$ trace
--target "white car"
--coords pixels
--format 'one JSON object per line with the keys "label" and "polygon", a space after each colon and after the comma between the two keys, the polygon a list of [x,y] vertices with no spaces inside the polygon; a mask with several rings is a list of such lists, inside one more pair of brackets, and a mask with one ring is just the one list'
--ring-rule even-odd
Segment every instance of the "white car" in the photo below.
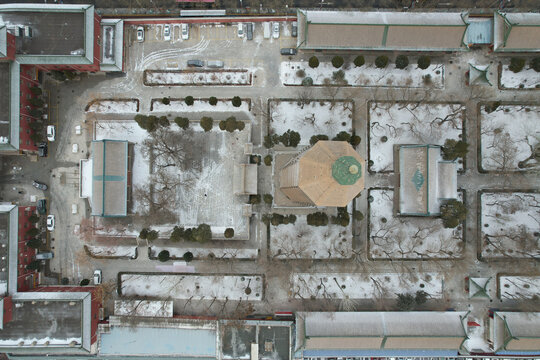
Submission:
{"label": "white car", "polygon": [[143,42],[144,40],[144,28],[142,26],[138,26],[137,29],[137,41],[139,42]]}
{"label": "white car", "polygon": [[47,218],[46,222],[47,230],[49,231],[53,231],[55,227],[55,216],[53,215],[48,215]]}
{"label": "white car", "polygon": [[169,24],[165,25],[164,24],[163,37],[164,41],[170,41],[171,39],[171,28]]}
{"label": "white car", "polygon": [[279,38],[280,34],[280,27],[279,22],[273,22],[272,25],[272,35],[275,39]]}
{"label": "white car", "polygon": [[47,140],[52,142],[55,141],[55,126],[53,125],[48,125],[47,128]]}
{"label": "white car", "polygon": [[184,40],[188,40],[189,38],[189,28],[188,24],[181,24],[181,38]]}
{"label": "white car", "polygon": [[244,31],[244,25],[243,23],[239,23],[238,26],[238,33],[237,31],[238,37],[243,38],[245,34]]}
{"label": "white car", "polygon": [[102,280],[102,271],[98,269],[94,271],[93,278],[94,285],[98,285],[101,284]]}

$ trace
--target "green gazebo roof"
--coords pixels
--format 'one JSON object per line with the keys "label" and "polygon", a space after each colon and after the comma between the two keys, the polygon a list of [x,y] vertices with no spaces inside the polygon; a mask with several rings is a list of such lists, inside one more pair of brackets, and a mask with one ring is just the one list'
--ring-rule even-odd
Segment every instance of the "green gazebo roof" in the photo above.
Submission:
{"label": "green gazebo roof", "polygon": [[335,161],[332,166],[332,176],[339,184],[344,185],[353,185],[357,180],[361,178],[362,174],[361,164],[352,156],[342,156]]}

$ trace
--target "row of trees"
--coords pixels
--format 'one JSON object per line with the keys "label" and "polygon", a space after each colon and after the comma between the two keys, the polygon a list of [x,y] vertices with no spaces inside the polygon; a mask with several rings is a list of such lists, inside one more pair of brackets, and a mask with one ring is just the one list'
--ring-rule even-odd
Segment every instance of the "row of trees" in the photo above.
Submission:
{"label": "row of trees", "polygon": [[[409,64],[409,58],[405,55],[398,55],[395,60],[396,68],[401,69],[405,69]],[[431,64],[431,60],[429,56],[423,55],[418,58],[417,63],[418,68],[423,69],[428,68]],[[376,58],[374,63],[377,68],[386,68],[389,63],[389,59],[386,55],[381,55]],[[331,60],[332,65],[336,68],[341,68],[345,62],[342,56],[334,56]],[[319,60],[316,56],[312,56],[308,61],[309,66],[312,68],[317,68],[320,64]],[[365,61],[364,57],[361,55],[356,57],[353,61],[353,63],[356,67],[360,67],[364,65]]]}
{"label": "row of trees", "polygon": [[[242,103],[242,99],[238,96],[234,96],[231,100],[233,106],[236,107],[240,107]],[[193,96],[186,96],[183,101],[187,104],[185,105],[191,106],[194,104],[194,100],[195,100]],[[209,98],[209,104],[213,106],[216,106],[218,102],[217,98],[213,96]],[[161,102],[165,105],[169,105],[171,101],[169,97],[162,97]]]}
{"label": "row of trees", "polygon": [[[509,68],[512,72],[517,73],[518,73],[523,70],[524,67],[526,63],[526,59],[524,58],[520,58],[512,57],[510,63]],[[529,64],[530,68],[531,68],[537,72],[540,72],[540,57],[535,57],[529,61]]]}
{"label": "row of trees", "polygon": [[[350,134],[349,133],[345,131],[341,131],[341,132],[337,134],[334,138],[331,139],[334,141],[344,141],[348,142],[353,146],[357,147],[356,146],[360,144],[361,140],[361,139],[358,135]],[[310,139],[310,145],[314,145],[315,144],[320,140],[329,140],[329,136],[322,134],[318,134],[320,135],[313,135]]]}
{"label": "row of trees", "polygon": [[[174,242],[185,241],[191,241],[195,242],[204,243],[212,239],[212,234],[210,225],[205,224],[200,224],[198,227],[185,229],[184,227],[175,226],[172,231],[170,235],[169,239]],[[143,228],[139,234],[139,238],[149,241],[153,241],[158,239],[159,235],[159,231],[148,228]],[[234,230],[232,236],[234,236]]]}
{"label": "row of trees", "polygon": [[301,137],[299,133],[295,131],[289,129],[281,135],[274,134],[265,136],[263,144],[265,147],[269,149],[281,142],[284,146],[289,147],[297,147],[301,139]]}
{"label": "row of trees", "polygon": [[[165,128],[170,127],[171,123],[167,116],[162,116],[158,117],[154,115],[144,115],[140,114],[135,116],[135,120],[140,127],[152,133],[153,132],[160,128]],[[233,115],[225,120],[219,121],[219,128],[224,131],[233,132],[236,130],[241,131],[245,128],[245,123],[236,119]],[[211,131],[213,127],[214,121],[212,117],[202,117],[199,123],[205,132]],[[181,129],[185,130],[189,128],[189,119],[184,117],[177,117],[173,120]]]}

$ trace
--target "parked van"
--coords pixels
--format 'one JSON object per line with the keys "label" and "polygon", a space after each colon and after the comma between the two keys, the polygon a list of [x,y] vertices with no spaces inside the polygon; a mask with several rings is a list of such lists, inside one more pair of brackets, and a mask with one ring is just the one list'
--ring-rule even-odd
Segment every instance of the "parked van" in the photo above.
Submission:
{"label": "parked van", "polygon": [[54,257],[54,253],[52,252],[45,252],[43,253],[39,253],[35,255],[36,260],[45,260],[52,259]]}
{"label": "parked van", "polygon": [[269,39],[271,36],[271,23],[269,22],[264,22],[263,25],[263,34],[265,39]]}

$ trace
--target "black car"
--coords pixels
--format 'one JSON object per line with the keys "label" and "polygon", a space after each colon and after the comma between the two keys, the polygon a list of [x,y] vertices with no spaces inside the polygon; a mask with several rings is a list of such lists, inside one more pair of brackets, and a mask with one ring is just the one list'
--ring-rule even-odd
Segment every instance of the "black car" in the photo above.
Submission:
{"label": "black car", "polygon": [[297,37],[297,30],[298,26],[297,25],[297,21],[293,21],[292,24],[292,31],[291,33],[292,37]]}
{"label": "black car", "polygon": [[46,157],[48,153],[48,150],[47,143],[46,143],[43,142],[38,144],[38,155],[41,157]]}
{"label": "black car", "polygon": [[187,63],[188,67],[204,67],[204,61],[200,60],[188,60]]}
{"label": "black car", "polygon": [[247,23],[246,30],[247,41],[248,40],[252,40],[253,38],[253,23]]}
{"label": "black car", "polygon": [[47,213],[46,203],[46,199],[39,199],[37,203],[37,210],[39,214],[43,215]]}
{"label": "black car", "polygon": [[280,51],[281,55],[296,55],[297,53],[297,49],[295,48],[282,48]]}

